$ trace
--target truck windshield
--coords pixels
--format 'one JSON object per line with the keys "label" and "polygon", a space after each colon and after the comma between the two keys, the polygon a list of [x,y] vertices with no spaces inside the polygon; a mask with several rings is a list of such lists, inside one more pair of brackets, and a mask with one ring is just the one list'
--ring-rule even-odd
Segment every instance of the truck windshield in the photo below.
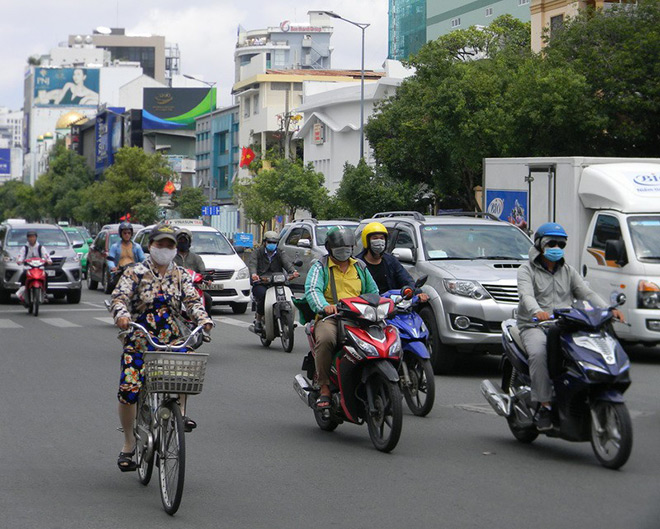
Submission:
{"label": "truck windshield", "polygon": [[[336,225],[324,225],[322,226],[316,226],[316,238],[318,246],[324,246],[327,236],[327,232]],[[346,228],[350,228],[354,230],[357,226],[357,224],[341,224],[340,226]]]}
{"label": "truck windshield", "polygon": [[476,259],[519,260],[528,258],[528,252],[533,243],[518,228],[504,223],[494,226],[478,225],[425,225],[421,231],[424,249],[429,260],[449,260],[453,259],[470,260]]}
{"label": "truck windshield", "polygon": [[637,216],[628,218],[628,225],[636,255],[639,260],[660,261],[660,216]]}

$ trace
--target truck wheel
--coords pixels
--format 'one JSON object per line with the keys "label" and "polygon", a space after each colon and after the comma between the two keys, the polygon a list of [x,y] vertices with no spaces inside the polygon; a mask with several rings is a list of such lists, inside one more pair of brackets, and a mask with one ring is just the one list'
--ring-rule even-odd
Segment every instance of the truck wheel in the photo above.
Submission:
{"label": "truck wheel", "polygon": [[429,307],[425,307],[419,312],[429,332],[428,348],[433,368],[435,374],[442,375],[450,374],[455,367],[458,358],[458,354],[454,348],[442,343],[440,336],[436,319],[433,310]]}

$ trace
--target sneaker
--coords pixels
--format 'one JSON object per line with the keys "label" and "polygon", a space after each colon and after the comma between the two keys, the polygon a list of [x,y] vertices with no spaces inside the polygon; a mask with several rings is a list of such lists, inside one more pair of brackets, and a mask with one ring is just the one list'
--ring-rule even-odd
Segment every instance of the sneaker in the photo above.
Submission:
{"label": "sneaker", "polygon": [[256,333],[261,334],[263,331],[263,325],[262,321],[257,319],[254,323],[254,328]]}
{"label": "sneaker", "polygon": [[551,410],[545,407],[541,407],[538,411],[535,418],[535,423],[538,431],[546,431],[551,430],[553,426],[552,421],[552,417]]}

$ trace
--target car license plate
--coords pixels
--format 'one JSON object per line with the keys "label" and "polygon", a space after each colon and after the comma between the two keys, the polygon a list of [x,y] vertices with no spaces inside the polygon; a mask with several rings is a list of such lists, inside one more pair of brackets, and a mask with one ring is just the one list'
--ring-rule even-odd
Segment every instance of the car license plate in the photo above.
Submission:
{"label": "car license plate", "polygon": [[46,270],[46,275],[50,277],[52,277],[56,275],[56,271],[54,270]]}
{"label": "car license plate", "polygon": [[224,285],[222,284],[213,283],[206,285],[204,288],[204,290],[224,290]]}

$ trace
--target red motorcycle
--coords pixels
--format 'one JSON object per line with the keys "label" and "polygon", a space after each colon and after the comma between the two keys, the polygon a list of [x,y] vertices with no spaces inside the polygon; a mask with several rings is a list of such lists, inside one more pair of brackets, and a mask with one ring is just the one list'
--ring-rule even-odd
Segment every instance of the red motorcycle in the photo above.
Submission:
{"label": "red motorcycle", "polygon": [[46,295],[46,276],[45,267],[46,261],[38,257],[34,257],[24,261],[27,268],[25,285],[24,302],[28,309],[28,313],[38,316],[39,309],[39,305],[44,302]]}
{"label": "red motorcycle", "polygon": [[358,297],[342,299],[337,305],[338,314],[329,317],[337,317],[338,331],[338,350],[333,357],[330,379],[332,401],[330,407],[318,409],[316,405],[320,392],[315,369],[314,352],[315,342],[313,324],[308,322],[305,329],[311,350],[303,362],[302,370],[306,370],[307,378],[300,374],[296,375],[293,385],[301,399],[313,410],[317,424],[322,430],[331,431],[345,421],[357,424],[367,423],[370,438],[376,449],[385,452],[393,450],[398,443],[402,429],[402,398],[399,386],[398,366],[402,352],[401,341],[395,327],[384,321],[395,313],[395,307],[392,301],[375,294],[365,294]]}

